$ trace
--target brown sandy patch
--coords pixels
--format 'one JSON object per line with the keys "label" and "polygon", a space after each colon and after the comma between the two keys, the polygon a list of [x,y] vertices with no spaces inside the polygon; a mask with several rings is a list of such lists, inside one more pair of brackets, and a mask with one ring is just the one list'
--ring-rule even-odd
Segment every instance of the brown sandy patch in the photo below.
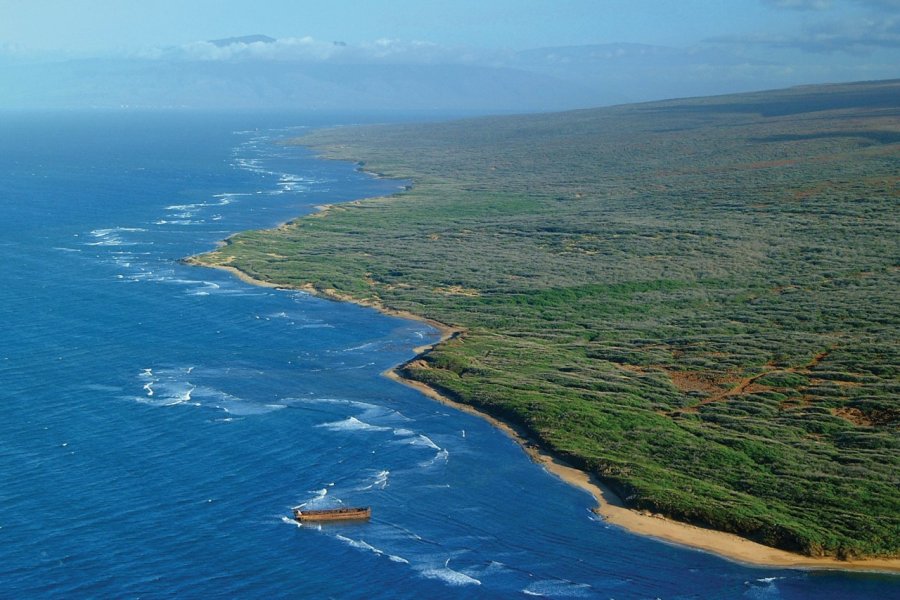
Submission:
{"label": "brown sandy patch", "polygon": [[445,295],[455,295],[471,297],[476,297],[481,294],[478,290],[471,288],[465,288],[458,285],[442,287],[434,288],[434,292]]}
{"label": "brown sandy patch", "polygon": [[857,426],[870,427],[874,426],[873,422],[867,415],[857,408],[847,407],[841,407],[843,408],[832,409],[832,414],[845,420]]}
{"label": "brown sandy patch", "polygon": [[674,386],[682,392],[701,392],[710,395],[720,394],[723,391],[721,386],[722,380],[708,372],[690,371],[666,371]]}

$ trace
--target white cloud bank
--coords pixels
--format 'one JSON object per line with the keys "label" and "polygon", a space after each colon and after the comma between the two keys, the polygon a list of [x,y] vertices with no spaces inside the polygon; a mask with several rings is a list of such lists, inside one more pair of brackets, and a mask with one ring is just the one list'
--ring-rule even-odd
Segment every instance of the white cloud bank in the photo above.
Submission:
{"label": "white cloud bank", "polygon": [[285,61],[351,63],[357,64],[376,63],[434,64],[466,64],[490,62],[495,57],[493,52],[457,47],[449,47],[423,41],[408,41],[386,38],[354,45],[350,45],[339,41],[323,41],[307,36],[285,38],[269,41],[236,41],[226,44],[210,41],[196,42],[172,48],[151,48],[137,53],[133,58],[187,61]]}

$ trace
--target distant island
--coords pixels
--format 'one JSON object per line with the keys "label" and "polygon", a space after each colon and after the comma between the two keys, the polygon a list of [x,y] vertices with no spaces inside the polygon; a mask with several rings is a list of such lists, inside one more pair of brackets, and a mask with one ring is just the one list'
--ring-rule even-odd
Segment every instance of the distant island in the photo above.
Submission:
{"label": "distant island", "polygon": [[267,44],[275,43],[277,40],[268,36],[260,34],[255,34],[251,35],[242,36],[210,40],[207,42],[218,47],[225,47],[242,44],[252,44],[256,43]]}
{"label": "distant island", "polygon": [[298,287],[431,319],[459,332],[398,369],[400,376],[508,424],[542,450],[596,477],[632,509],[734,534],[789,552],[841,560],[881,557],[889,569],[900,565],[900,312],[900,80],[802,88],[557,113],[428,124],[377,126],[316,131],[296,141],[335,159],[350,160],[380,176],[410,179],[412,186],[396,196],[336,205],[273,230],[242,233],[195,262],[237,270],[259,282]]}

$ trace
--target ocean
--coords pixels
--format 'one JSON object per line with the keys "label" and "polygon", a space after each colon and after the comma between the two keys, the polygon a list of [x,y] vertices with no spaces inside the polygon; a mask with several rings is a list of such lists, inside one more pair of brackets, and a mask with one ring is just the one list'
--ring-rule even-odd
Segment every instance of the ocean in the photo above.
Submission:
{"label": "ocean", "polygon": [[[304,148],[275,143],[317,126],[348,124],[381,118],[352,115],[100,111],[62,113],[0,112],[0,307],[0,598],[517,598],[897,598],[900,578],[887,575],[747,567],[709,554],[630,534],[593,516],[591,496],[565,484],[532,462],[512,440],[477,417],[454,411],[380,375],[385,370],[412,357],[414,348],[439,337],[430,326],[298,292],[250,286],[223,272],[181,264],[178,259],[210,249],[234,231],[275,226],[324,204],[392,193],[404,183],[370,178],[347,163],[320,160]],[[302,527],[289,518],[292,505],[311,507],[373,506],[371,523]]]}

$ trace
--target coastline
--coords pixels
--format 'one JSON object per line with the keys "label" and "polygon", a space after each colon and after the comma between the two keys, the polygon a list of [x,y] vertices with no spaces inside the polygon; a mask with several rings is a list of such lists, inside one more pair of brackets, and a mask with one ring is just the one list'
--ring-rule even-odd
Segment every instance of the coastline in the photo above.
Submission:
{"label": "coastline", "polygon": [[531,460],[568,484],[590,493],[598,506],[592,510],[607,523],[621,527],[630,532],[694,549],[708,552],[724,558],[752,566],[765,567],[863,571],[893,573],[900,573],[900,559],[841,560],[833,558],[815,558],[766,546],[737,535],[676,521],[660,515],[627,508],[619,496],[595,476],[571,465],[541,447],[532,439],[515,427],[471,406],[454,401],[423,383],[405,378],[394,369],[384,372],[386,377],[415,389],[436,401],[466,413],[478,416],[505,433],[519,444]]}
{"label": "coastline", "polygon": [[[398,371],[404,365],[399,365],[384,372],[385,377],[414,389],[433,400],[450,407],[482,418],[517,442],[530,459],[566,483],[590,493],[597,504],[593,511],[608,523],[622,528],[630,532],[706,552],[751,566],[766,567],[878,572],[895,574],[900,573],[900,558],[879,558],[856,560],[842,560],[828,557],[815,558],[766,546],[737,535],[680,522],[659,515],[627,508],[624,503],[611,489],[590,473],[574,467],[539,446],[537,442],[515,427],[472,406],[454,401],[426,384],[403,377]],[[334,301],[349,302],[377,310],[384,314],[427,323],[440,332],[440,339],[434,343],[414,348],[415,356],[409,362],[419,360],[423,354],[439,344],[461,334],[464,330],[410,312],[388,308],[375,301],[359,300],[330,289],[320,290],[309,284],[298,286],[281,285],[257,279],[228,264],[208,264],[189,256],[182,261],[186,264],[218,269],[228,272],[248,284],[270,288],[299,290]]]}

